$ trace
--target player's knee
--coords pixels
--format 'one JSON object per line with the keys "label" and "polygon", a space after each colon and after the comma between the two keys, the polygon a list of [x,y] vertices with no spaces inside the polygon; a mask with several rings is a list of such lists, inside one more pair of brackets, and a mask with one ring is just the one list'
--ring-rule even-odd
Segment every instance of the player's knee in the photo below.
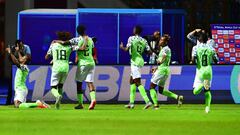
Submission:
{"label": "player's knee", "polygon": [[94,88],[93,82],[88,82],[87,84],[89,88],[90,91],[95,91],[95,86]]}
{"label": "player's knee", "polygon": [[62,89],[63,88],[63,84],[58,84],[58,89]]}
{"label": "player's knee", "polygon": [[137,87],[141,85],[141,80],[142,79],[138,78],[133,80]]}
{"label": "player's knee", "polygon": [[152,83],[150,85],[150,89],[155,89],[156,85]]}
{"label": "player's knee", "polygon": [[204,88],[204,93],[205,93],[210,91],[210,87],[209,89]]}
{"label": "player's knee", "polygon": [[163,89],[163,87],[159,86],[159,93],[162,94],[163,92],[164,87]]}
{"label": "player's knee", "polygon": [[56,86],[51,86],[52,89],[57,89],[58,85],[54,85]]}

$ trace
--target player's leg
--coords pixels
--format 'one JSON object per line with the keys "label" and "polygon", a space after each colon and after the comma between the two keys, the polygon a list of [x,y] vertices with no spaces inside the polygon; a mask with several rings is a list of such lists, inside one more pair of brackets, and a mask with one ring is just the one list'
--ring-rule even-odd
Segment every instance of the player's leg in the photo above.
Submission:
{"label": "player's leg", "polygon": [[151,107],[152,104],[149,99],[147,95],[146,91],[144,87],[141,83],[141,78],[136,78],[133,80],[136,85],[137,86],[140,93],[146,104],[144,108],[145,109],[149,109],[147,108]]}
{"label": "player's leg", "polygon": [[128,105],[125,105],[126,108],[133,109],[134,107],[135,98],[136,92],[136,85],[133,80],[132,75],[130,78],[130,94],[129,98],[130,96],[130,101]]}
{"label": "player's leg", "polygon": [[141,83],[141,68],[134,65],[131,65],[131,75],[133,79],[133,81],[138,89],[146,104],[147,105],[143,108],[145,109],[149,108],[152,104],[149,99],[147,95],[144,87]]}
{"label": "player's leg", "polygon": [[210,109],[210,108],[212,97],[210,89],[210,85],[208,84],[210,84],[209,80],[204,80],[204,87],[205,101],[205,106],[206,104],[205,111],[207,113],[209,113]]}
{"label": "player's leg", "polygon": [[74,107],[76,108],[74,109],[83,109],[83,93],[82,86],[82,82],[77,82],[79,81],[76,82],[77,86],[77,93],[78,105]]}
{"label": "player's leg", "polygon": [[206,107],[205,108],[205,112],[208,113],[210,112],[210,108],[212,97],[210,90],[212,75],[212,71],[211,67],[206,67],[206,68],[203,75],[203,79],[204,79],[203,83],[205,98],[205,103]]}
{"label": "player's leg", "polygon": [[196,75],[195,78],[193,88],[193,94],[196,95],[197,95],[202,91],[203,87],[203,81],[199,78],[201,77]]}
{"label": "player's leg", "polygon": [[151,82],[150,87],[150,95],[152,100],[154,104],[154,109],[159,109],[158,98],[157,93],[155,89],[155,88],[157,85]]}
{"label": "player's leg", "polygon": [[53,72],[52,70],[51,79],[51,92],[55,98],[56,99],[55,104],[55,108],[58,109],[60,108],[60,104],[62,97],[60,93],[59,92],[58,85],[60,84],[62,77],[61,73]]}
{"label": "player's leg", "polygon": [[160,74],[158,75],[159,77],[158,85],[159,87],[159,93],[163,95],[177,100],[178,101],[178,105],[179,107],[181,106],[183,101],[183,97],[182,95],[178,95],[166,89],[164,89],[164,87],[168,77],[168,75],[164,75]]}
{"label": "player's leg", "polygon": [[40,101],[39,100],[34,103],[26,103],[27,92],[28,94],[27,90],[15,90],[14,104],[16,108],[38,108],[36,107],[41,108],[49,108],[49,106],[45,104]]}
{"label": "player's leg", "polygon": [[83,66],[78,66],[76,72],[75,81],[76,79],[77,89],[77,93],[78,105],[74,108],[77,109],[83,109],[83,93],[82,86],[82,82],[84,79],[82,73],[82,72],[84,68]]}
{"label": "player's leg", "polygon": [[96,104],[96,93],[95,88],[93,82],[87,82],[88,88],[89,86],[90,93],[91,105],[90,103],[89,110],[95,109],[94,108]]}
{"label": "player's leg", "polygon": [[88,75],[85,77],[85,80],[87,84],[90,91],[90,95],[91,103],[89,107],[89,110],[95,109],[94,108],[96,104],[96,92],[95,87],[93,83],[94,82],[94,78],[95,66],[86,66],[85,69],[86,69],[84,74]]}
{"label": "player's leg", "polygon": [[155,71],[153,75],[152,75],[150,87],[150,95],[154,104],[154,108],[157,109],[159,108],[158,102],[158,98],[157,93],[155,89],[159,82],[160,78],[158,70],[156,71]]}

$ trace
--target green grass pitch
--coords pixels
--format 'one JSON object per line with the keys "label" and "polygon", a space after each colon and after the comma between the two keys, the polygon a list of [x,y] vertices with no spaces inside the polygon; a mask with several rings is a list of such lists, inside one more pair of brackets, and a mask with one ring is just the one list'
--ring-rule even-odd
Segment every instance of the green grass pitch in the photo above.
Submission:
{"label": "green grass pitch", "polygon": [[180,109],[175,105],[162,105],[159,110],[148,109],[150,110],[142,110],[144,104],[137,104],[133,110],[124,109],[124,105],[109,105],[97,104],[95,110],[89,111],[86,104],[84,110],[73,110],[74,104],[63,104],[60,110],[55,110],[54,107],[50,109],[15,109],[11,106],[0,106],[0,135],[51,135],[77,135],[75,134],[86,135],[88,134],[93,135],[109,134],[113,135],[115,134],[122,135],[126,134],[133,135],[147,135],[151,134],[164,135],[174,135],[178,134],[187,135],[240,135],[240,105],[230,104],[225,105],[221,104],[216,104],[212,105],[211,111],[208,115],[204,113],[204,106],[199,104],[191,105],[183,105]]}

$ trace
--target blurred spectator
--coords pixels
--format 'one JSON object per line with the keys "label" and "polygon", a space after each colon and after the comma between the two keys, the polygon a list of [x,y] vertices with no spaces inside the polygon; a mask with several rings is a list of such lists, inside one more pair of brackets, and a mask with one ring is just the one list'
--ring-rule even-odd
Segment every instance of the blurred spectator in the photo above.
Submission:
{"label": "blurred spectator", "polygon": [[144,36],[144,37],[147,41],[150,47],[152,54],[149,55],[149,62],[147,63],[152,64],[156,64],[156,59],[159,52],[159,48],[158,44],[160,39],[160,33],[159,31],[155,31],[153,34],[153,35]]}

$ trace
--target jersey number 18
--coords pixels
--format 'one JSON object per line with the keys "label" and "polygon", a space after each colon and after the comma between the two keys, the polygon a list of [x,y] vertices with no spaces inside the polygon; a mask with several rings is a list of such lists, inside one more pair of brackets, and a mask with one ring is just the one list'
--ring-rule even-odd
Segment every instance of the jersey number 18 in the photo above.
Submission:
{"label": "jersey number 18", "polygon": [[66,60],[66,50],[56,50],[57,54],[57,60]]}

